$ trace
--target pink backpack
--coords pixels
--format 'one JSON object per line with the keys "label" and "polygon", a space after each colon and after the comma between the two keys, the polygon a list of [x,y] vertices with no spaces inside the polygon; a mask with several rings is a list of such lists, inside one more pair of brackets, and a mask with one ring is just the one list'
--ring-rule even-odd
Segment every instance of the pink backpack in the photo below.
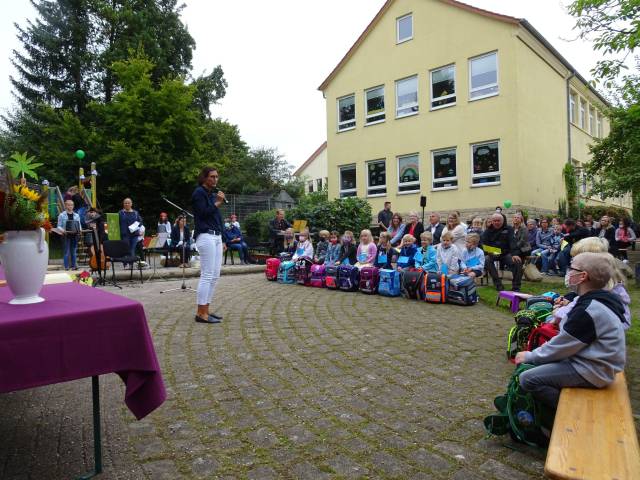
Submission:
{"label": "pink backpack", "polygon": [[311,275],[310,286],[318,288],[322,288],[325,287],[325,264],[315,264],[311,266]]}

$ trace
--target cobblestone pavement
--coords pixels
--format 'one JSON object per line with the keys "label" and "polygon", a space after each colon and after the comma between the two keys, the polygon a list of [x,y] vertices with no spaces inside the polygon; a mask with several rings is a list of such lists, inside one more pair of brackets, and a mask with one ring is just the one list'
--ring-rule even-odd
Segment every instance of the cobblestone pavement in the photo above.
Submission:
{"label": "cobblestone pavement", "polygon": [[[517,445],[504,438],[486,439],[481,418],[493,411],[492,398],[503,392],[512,367],[504,361],[505,333],[512,319],[482,305],[467,308],[274,284],[255,274],[224,277],[217,294],[216,310],[225,316],[222,325],[205,325],[193,323],[194,295],[182,292],[159,295],[159,291],[180,282],[155,282],[121,292],[144,303],[169,394],[166,404],[138,423],[123,404],[124,387],[116,375],[102,376],[105,473],[98,478],[107,479],[315,479],[388,478],[415,479],[541,479],[545,453]],[[69,479],[89,469],[92,457],[90,379],[0,395],[0,479]],[[638,404],[637,352],[633,352],[629,372],[635,408]]]}

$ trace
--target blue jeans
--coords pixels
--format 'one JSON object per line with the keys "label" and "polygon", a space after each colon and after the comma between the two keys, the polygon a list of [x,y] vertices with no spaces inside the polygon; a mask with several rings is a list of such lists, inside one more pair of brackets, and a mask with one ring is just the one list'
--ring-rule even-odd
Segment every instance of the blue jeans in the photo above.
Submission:
{"label": "blue jeans", "polygon": [[565,387],[572,387],[595,388],[592,384],[579,375],[569,361],[565,359],[561,361],[542,365],[535,367],[520,374],[520,384],[523,390],[532,394],[535,399],[556,410],[559,400],[561,389]]}
{"label": "blue jeans", "polygon": [[567,245],[564,249],[559,252],[557,257],[559,270],[560,275],[565,275],[567,268],[571,262],[571,258],[570,253],[572,245]]}
{"label": "blue jeans", "polygon": [[541,270],[544,273],[548,273],[549,269],[556,270],[556,263],[558,252],[552,252],[548,250],[544,250],[541,254],[542,267]]}
{"label": "blue jeans", "polygon": [[63,256],[64,268],[67,269],[72,267],[74,270],[76,267],[76,259],[78,239],[76,235],[66,235],[64,239],[63,250]]}
{"label": "blue jeans", "polygon": [[248,262],[248,245],[244,242],[237,242],[235,243],[229,243],[228,242],[227,247],[232,250],[237,250],[239,253],[240,258],[241,262]]}
{"label": "blue jeans", "polygon": [[129,237],[128,242],[129,240],[130,254],[132,256],[136,256],[136,248],[138,241],[138,235],[134,235]]}

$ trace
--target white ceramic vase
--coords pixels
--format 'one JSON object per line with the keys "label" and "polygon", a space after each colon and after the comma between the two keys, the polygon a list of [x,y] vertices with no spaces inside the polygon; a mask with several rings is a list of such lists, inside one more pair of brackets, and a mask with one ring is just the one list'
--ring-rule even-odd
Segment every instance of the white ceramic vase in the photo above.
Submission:
{"label": "white ceramic vase", "polygon": [[8,303],[13,304],[30,304],[45,301],[39,294],[43,285],[48,263],[49,255],[48,245],[45,240],[45,234],[43,228],[30,231],[9,231],[4,233],[4,242],[0,244],[0,258],[8,285],[15,297]]}

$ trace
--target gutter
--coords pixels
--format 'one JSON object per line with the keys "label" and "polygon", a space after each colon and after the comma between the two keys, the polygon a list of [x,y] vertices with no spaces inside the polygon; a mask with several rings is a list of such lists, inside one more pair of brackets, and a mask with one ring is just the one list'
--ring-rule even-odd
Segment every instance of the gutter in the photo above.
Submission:
{"label": "gutter", "polygon": [[572,78],[576,76],[576,72],[574,70],[566,79],[567,113],[567,132],[568,150],[568,154],[567,163],[570,164],[572,163],[572,153],[571,130],[571,123],[570,119],[571,117],[570,86],[570,82]]}

